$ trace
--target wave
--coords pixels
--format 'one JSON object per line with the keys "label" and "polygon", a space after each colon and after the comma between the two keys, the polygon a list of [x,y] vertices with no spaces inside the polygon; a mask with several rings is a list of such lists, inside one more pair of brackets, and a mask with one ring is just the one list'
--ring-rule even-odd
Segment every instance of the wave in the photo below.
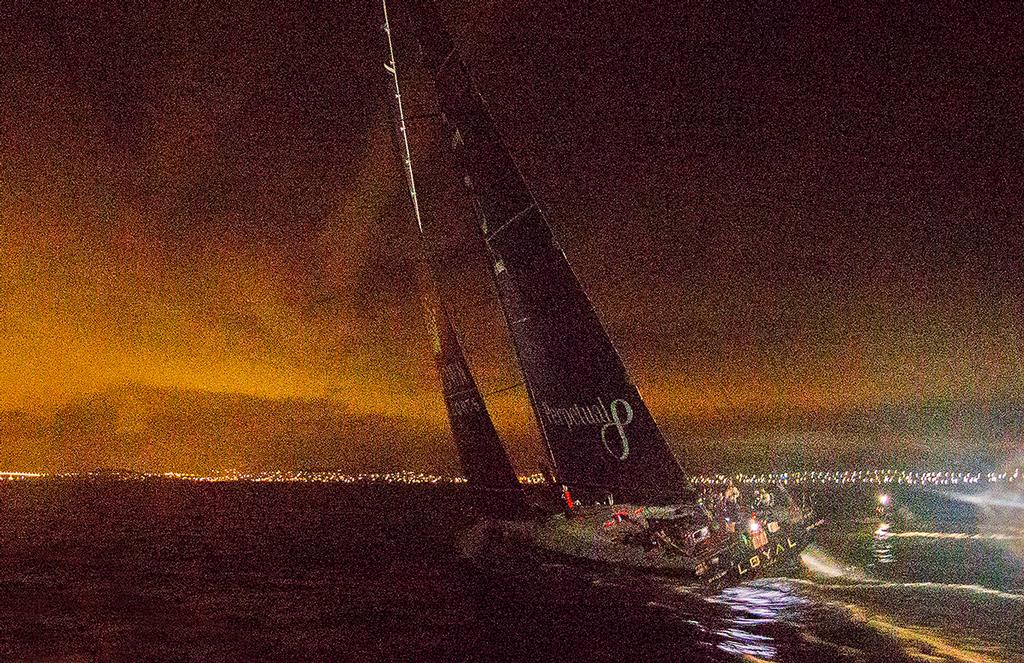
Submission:
{"label": "wave", "polygon": [[[1012,633],[1018,618],[1009,615],[1020,614],[1024,595],[975,585],[923,582],[884,582],[869,580],[853,583],[823,583],[803,578],[779,578],[775,582],[808,587],[816,594],[825,594],[815,599],[815,605],[828,610],[848,624],[869,629],[890,639],[911,659],[955,661],[959,663],[998,663],[1009,660],[1017,660],[1020,653],[1006,649],[1017,637],[1008,637],[1007,626]],[[940,615],[925,615],[905,612],[901,607],[921,603],[956,607]],[[968,604],[964,599],[957,599],[953,594],[966,594],[985,598],[985,605],[974,608],[970,617],[962,612]],[[1006,624],[991,621],[991,614],[1003,614],[1009,620]],[[887,592],[916,594],[917,596],[885,596]],[[943,595],[929,600],[924,596],[937,592]],[[990,630],[982,625],[991,625],[996,630]],[[833,601],[825,598],[833,594]]]}
{"label": "wave", "polygon": [[777,580],[784,582],[815,587],[815,588],[850,592],[875,590],[880,589],[929,589],[933,590],[963,592],[997,598],[1009,601],[1024,603],[1024,594],[1015,593],[974,584],[963,584],[928,582],[896,582],[867,579],[856,583],[823,583],[804,578],[786,578]]}
{"label": "wave", "polygon": [[938,532],[909,531],[905,532],[887,532],[885,537],[892,538],[915,538],[938,539],[969,540],[1019,541],[1024,539],[1024,534],[1016,533],[1012,534],[1006,533],[975,533],[953,532]]}
{"label": "wave", "polygon": [[[846,605],[851,621],[868,627],[900,643],[905,653],[913,658],[930,657],[924,660],[935,660],[936,655],[948,660],[964,663],[998,663],[1004,659],[994,657],[963,645],[952,642],[929,629],[902,626],[889,619],[878,614],[869,614],[862,606]],[[990,651],[1002,653],[998,647],[985,647]]]}
{"label": "wave", "polygon": [[940,491],[933,491],[947,498],[976,506],[991,507],[996,507],[1017,510],[1024,510],[1024,495],[1017,493],[995,493],[989,492],[981,494],[968,494]]}

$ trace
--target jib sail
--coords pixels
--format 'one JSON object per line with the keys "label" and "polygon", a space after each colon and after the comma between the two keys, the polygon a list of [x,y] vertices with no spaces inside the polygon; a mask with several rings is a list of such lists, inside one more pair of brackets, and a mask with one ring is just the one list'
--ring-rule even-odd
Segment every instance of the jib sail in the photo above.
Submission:
{"label": "jib sail", "polygon": [[398,153],[402,161],[422,246],[419,274],[426,319],[450,424],[463,469],[471,486],[484,489],[518,490],[519,483],[506,451],[499,438],[476,383],[472,376],[463,348],[451,319],[444,307],[430,263],[418,199],[395,59],[385,5],[385,30],[388,34],[389,60],[385,67],[391,76]]}

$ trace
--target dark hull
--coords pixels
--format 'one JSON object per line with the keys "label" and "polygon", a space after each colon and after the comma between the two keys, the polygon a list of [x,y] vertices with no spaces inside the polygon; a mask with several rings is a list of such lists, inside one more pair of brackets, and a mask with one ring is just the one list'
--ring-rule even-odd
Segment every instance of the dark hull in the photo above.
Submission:
{"label": "dark hull", "polygon": [[736,585],[759,578],[777,575],[785,569],[798,564],[801,552],[813,541],[815,530],[823,521],[794,523],[780,526],[779,530],[767,536],[767,543],[756,548],[737,542],[729,547],[697,557],[696,564],[638,564],[623,560],[611,560],[589,555],[575,555],[541,544],[536,535],[537,522],[484,519],[471,531],[477,540],[466,548],[466,558],[481,571],[507,573],[519,576],[546,562],[582,568],[615,569],[650,575],[677,579],[691,586],[713,589]]}
{"label": "dark hull", "polygon": [[776,575],[784,568],[792,567],[799,563],[800,555],[813,541],[815,529],[824,522],[819,520],[809,524],[800,523],[781,527],[778,533],[769,536],[767,544],[756,550],[750,549],[736,550],[729,556],[728,566],[701,578],[695,579],[698,584],[710,587],[720,587],[737,585],[757,578]]}

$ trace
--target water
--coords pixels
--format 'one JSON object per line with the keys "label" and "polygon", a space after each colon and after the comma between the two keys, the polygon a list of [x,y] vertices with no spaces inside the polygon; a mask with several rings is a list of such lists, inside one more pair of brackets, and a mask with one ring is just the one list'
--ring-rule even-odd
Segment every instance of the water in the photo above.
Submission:
{"label": "water", "polygon": [[535,566],[514,577],[480,575],[459,559],[459,532],[473,522],[459,488],[275,484],[41,480],[0,485],[0,660],[53,661],[359,661],[512,660],[833,661],[1024,661],[1024,569],[1021,534],[1013,507],[991,508],[925,492],[897,492],[885,529],[871,511],[873,495],[851,490],[818,496],[831,524],[789,577],[767,579],[705,595],[670,580],[555,565]]}

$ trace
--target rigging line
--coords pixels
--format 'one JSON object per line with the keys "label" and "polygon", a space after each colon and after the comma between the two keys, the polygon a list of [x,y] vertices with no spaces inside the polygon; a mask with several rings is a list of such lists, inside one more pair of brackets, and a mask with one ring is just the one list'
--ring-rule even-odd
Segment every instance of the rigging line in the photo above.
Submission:
{"label": "rigging line", "polygon": [[507,227],[524,216],[523,215],[538,207],[535,202],[531,202],[531,203],[500,225],[496,230],[485,236],[485,241],[489,242],[502,232]]}
{"label": "rigging line", "polygon": [[449,62],[452,58],[456,51],[454,44],[451,49],[437,68],[437,71],[440,72],[447,66]]}
{"label": "rigging line", "polygon": [[384,68],[392,75],[395,99],[397,110],[402,152],[401,158],[405,167],[407,183],[417,225],[420,235],[423,236],[424,232],[415,185],[415,179],[412,167],[412,160],[403,107],[401,100],[401,94],[387,7],[386,0],[381,0],[384,17],[384,28],[387,38],[389,53],[389,62],[385,63]]}
{"label": "rigging line", "polygon": [[486,397],[490,397],[506,392],[523,387],[526,384],[522,381],[517,382],[517,383],[495,390],[489,392],[483,395]]}

